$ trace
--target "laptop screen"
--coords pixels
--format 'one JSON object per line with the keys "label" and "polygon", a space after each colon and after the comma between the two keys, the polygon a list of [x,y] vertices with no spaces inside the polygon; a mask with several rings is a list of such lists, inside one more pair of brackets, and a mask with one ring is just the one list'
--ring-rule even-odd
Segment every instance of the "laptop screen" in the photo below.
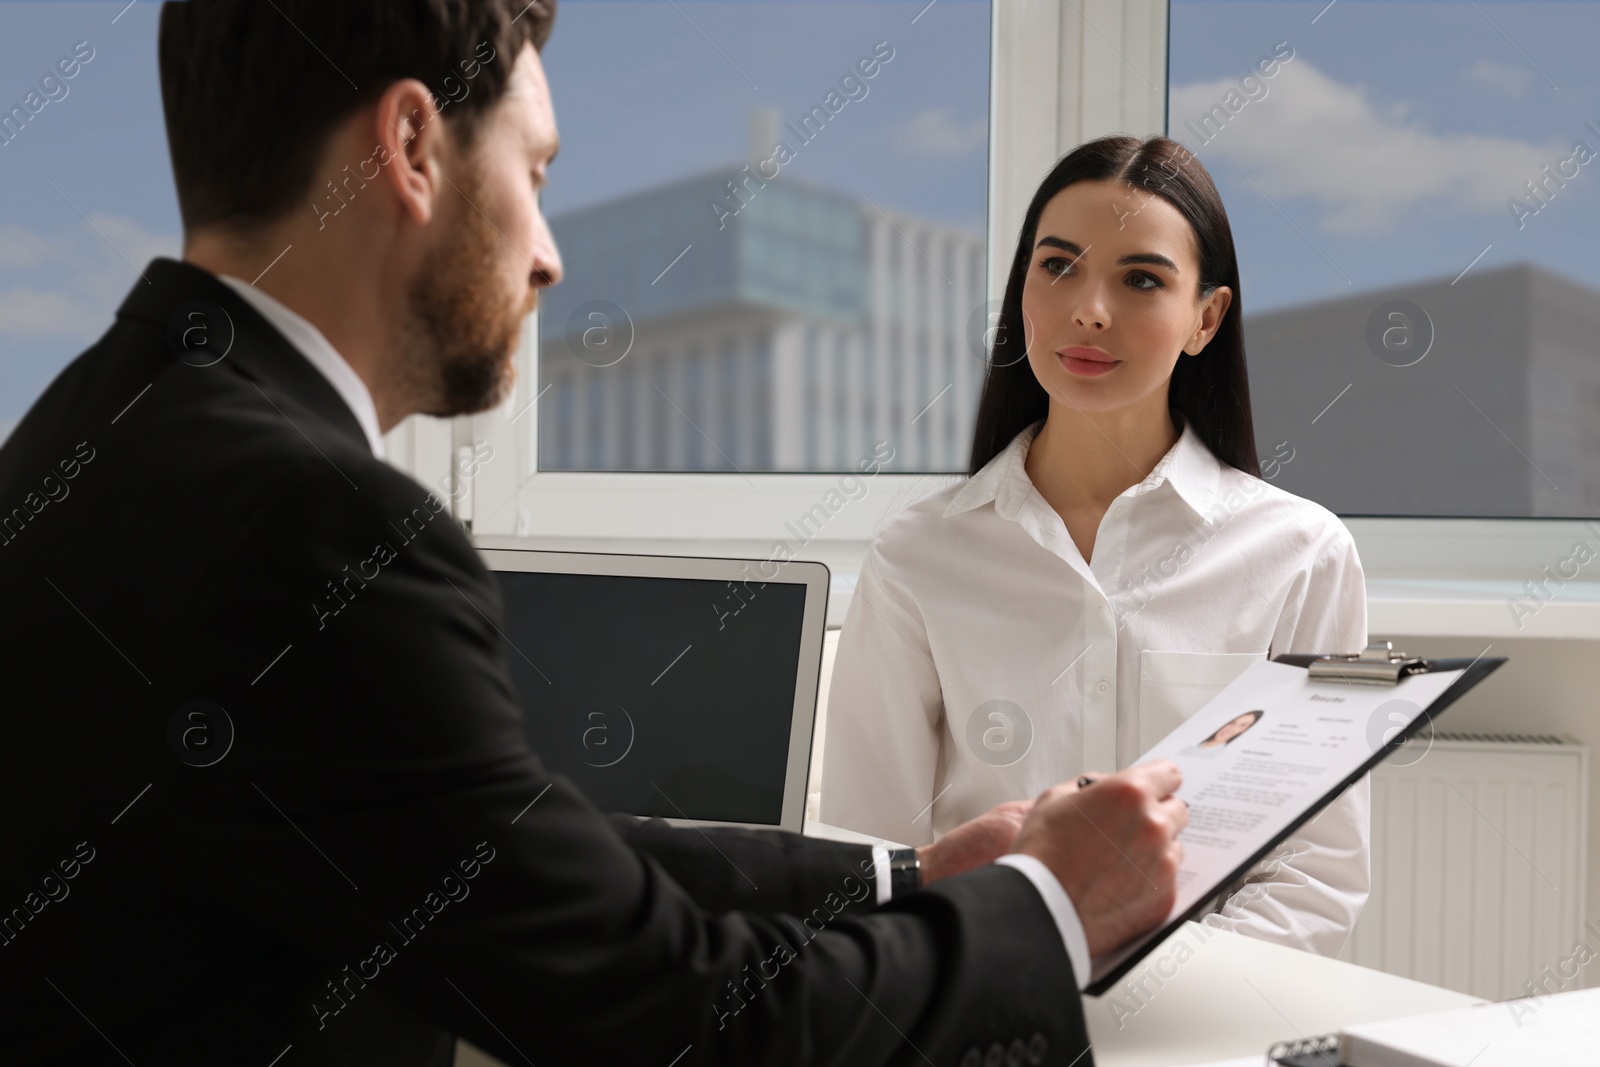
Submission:
{"label": "laptop screen", "polygon": [[497,570],[505,611],[505,653],[523,710],[528,744],[549,770],[568,776],[601,810],[642,816],[779,825],[794,712],[806,590],[803,584],[771,582],[762,585],[698,579]]}

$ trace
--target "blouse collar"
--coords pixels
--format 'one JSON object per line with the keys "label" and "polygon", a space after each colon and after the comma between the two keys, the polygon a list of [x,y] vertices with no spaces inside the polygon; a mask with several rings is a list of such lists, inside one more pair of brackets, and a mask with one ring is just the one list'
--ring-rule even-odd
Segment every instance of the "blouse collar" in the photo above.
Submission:
{"label": "blouse collar", "polygon": [[[1145,479],[1125,492],[1125,496],[1139,497],[1168,485],[1200,519],[1209,522],[1223,472],[1223,466],[1185,419],[1179,438]],[[943,512],[947,516],[976,508],[993,501],[998,514],[1008,519],[1014,519],[1024,500],[1037,491],[1023,465],[1029,448],[1046,420],[1041,418],[1024,429],[960,489]]]}

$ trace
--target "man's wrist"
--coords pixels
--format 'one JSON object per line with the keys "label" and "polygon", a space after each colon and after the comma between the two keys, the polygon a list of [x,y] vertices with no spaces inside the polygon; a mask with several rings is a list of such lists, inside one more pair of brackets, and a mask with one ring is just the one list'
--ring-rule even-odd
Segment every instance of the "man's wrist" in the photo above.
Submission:
{"label": "man's wrist", "polygon": [[924,883],[921,867],[921,850],[911,848],[889,850],[889,863],[891,899],[907,895],[920,889]]}
{"label": "man's wrist", "polygon": [[904,896],[918,889],[927,882],[922,861],[927,849],[897,848],[892,850],[884,846],[876,846],[871,851],[871,862],[873,867],[876,892],[876,903],[881,905],[896,897]]}

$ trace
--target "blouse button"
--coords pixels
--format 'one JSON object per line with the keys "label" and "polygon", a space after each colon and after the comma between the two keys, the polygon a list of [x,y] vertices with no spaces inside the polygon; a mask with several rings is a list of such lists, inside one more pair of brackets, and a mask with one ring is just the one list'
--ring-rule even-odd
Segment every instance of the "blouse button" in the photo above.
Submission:
{"label": "blouse button", "polygon": [[1096,686],[1097,691],[1102,694],[1108,692],[1109,688],[1108,681],[1101,679]]}

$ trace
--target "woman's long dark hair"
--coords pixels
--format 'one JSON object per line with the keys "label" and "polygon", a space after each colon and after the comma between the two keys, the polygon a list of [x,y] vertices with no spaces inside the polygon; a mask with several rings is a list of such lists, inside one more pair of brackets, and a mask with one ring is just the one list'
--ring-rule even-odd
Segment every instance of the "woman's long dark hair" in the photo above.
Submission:
{"label": "woman's long dark hair", "polygon": [[1117,180],[1133,188],[1143,188],[1174,206],[1190,222],[1200,253],[1199,293],[1203,298],[1219,286],[1228,286],[1234,295],[1219,329],[1198,356],[1180,356],[1171,378],[1168,395],[1169,412],[1186,420],[1220,461],[1259,477],[1241,324],[1240,283],[1231,229],[1218,192],[1201,162],[1177,142],[1159,135],[1144,140],[1117,134],[1087,142],[1063,157],[1040,184],[1027,210],[1007,282],[978,411],[968,474],[973,476],[1026,427],[1048,414],[1048,395],[1035,376],[1026,357],[1021,295],[1031,261],[1038,223],[1045,205],[1063,188],[1080,181]]}

